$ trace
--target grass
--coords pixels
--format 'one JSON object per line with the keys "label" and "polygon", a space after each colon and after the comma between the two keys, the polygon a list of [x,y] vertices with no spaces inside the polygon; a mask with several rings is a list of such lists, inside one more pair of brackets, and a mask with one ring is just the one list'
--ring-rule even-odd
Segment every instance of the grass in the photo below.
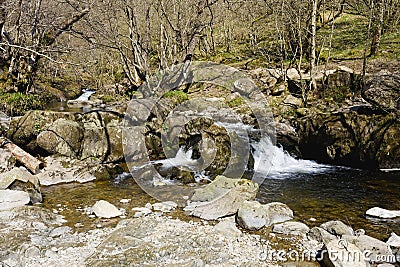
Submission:
{"label": "grass", "polygon": [[169,98],[174,99],[179,103],[181,103],[189,99],[188,95],[185,92],[177,90],[171,90],[173,91],[169,91],[163,95],[163,98]]}

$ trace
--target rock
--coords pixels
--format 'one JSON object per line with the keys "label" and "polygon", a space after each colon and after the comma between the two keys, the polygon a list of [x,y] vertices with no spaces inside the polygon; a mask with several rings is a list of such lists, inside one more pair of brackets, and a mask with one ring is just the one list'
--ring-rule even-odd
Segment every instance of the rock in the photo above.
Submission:
{"label": "rock", "polygon": [[67,226],[60,226],[62,227],[58,227],[54,229],[50,232],[49,236],[55,238],[55,237],[59,237],[69,233],[72,232],[72,228]]}
{"label": "rock", "polygon": [[8,135],[9,139],[18,145],[30,151],[38,151],[45,155],[52,154],[56,154],[83,159],[90,159],[102,162],[107,161],[115,162],[120,161],[124,158],[122,147],[122,120],[116,112],[98,111],[83,114],[77,113],[58,112],[50,111],[30,111],[22,117],[11,122],[10,129]]}
{"label": "rock", "polygon": [[252,92],[257,90],[258,89],[256,85],[253,83],[251,79],[247,78],[243,78],[236,80],[233,85],[236,92],[238,92],[243,96],[249,96]]}
{"label": "rock", "polygon": [[294,96],[289,94],[289,95],[284,99],[283,104],[291,106],[294,108],[299,108],[301,106],[302,102],[303,101],[299,98],[295,97]]}
{"label": "rock", "polygon": [[[369,262],[374,263],[383,263],[387,262],[387,259],[393,259],[395,258],[389,245],[375,238],[365,235],[357,236],[343,235],[342,240],[346,241],[346,244],[354,244],[357,248],[363,252],[368,252],[364,254],[364,255]],[[385,258],[381,257],[384,256]]]}
{"label": "rock", "polygon": [[387,241],[386,244],[390,245],[392,247],[396,248],[400,248],[400,236],[396,235],[396,233],[391,233],[391,235]]}
{"label": "rock", "polygon": [[265,226],[267,223],[267,209],[261,204],[257,201],[244,201],[239,207],[236,219],[239,225],[244,228],[250,230],[258,230]]}
{"label": "rock", "polygon": [[326,244],[322,251],[327,252],[322,254],[324,266],[345,267],[365,267],[366,265],[363,256],[363,252],[355,245],[350,243],[348,244],[344,242],[338,242],[338,240],[333,240]]}
{"label": "rock", "polygon": [[213,182],[200,189],[196,189],[194,194],[191,199],[191,202],[183,209],[189,211],[191,215],[199,217],[203,219],[212,220],[222,217],[235,214],[238,210],[241,204],[246,200],[253,200],[258,192],[258,185],[249,180],[243,179],[233,179],[222,176],[217,176]]}
{"label": "rock", "polygon": [[399,71],[392,73],[386,71],[382,71],[368,78],[365,87],[362,92],[362,96],[365,100],[374,105],[386,111],[393,111],[400,110],[400,73]]}
{"label": "rock", "polygon": [[234,222],[227,220],[223,220],[225,221],[221,221],[216,225],[214,227],[214,231],[223,235],[233,237],[237,237],[241,235],[242,233],[236,226]]}
{"label": "rock", "polygon": [[148,208],[144,207],[139,207],[135,208],[132,208],[132,211],[135,211],[134,218],[138,218],[144,216],[145,216],[152,213],[152,210]]}
{"label": "rock", "polygon": [[178,206],[177,203],[176,203],[172,201],[164,201],[166,202],[156,203],[152,205],[153,210],[157,211],[168,212],[169,212],[174,209]]}
{"label": "rock", "polygon": [[30,200],[33,204],[38,202],[42,202],[42,195],[40,189],[40,184],[38,178],[29,173],[26,169],[18,168],[13,168],[12,170],[2,174],[0,174],[0,189],[4,190],[5,189],[24,191],[28,193],[30,197]]}
{"label": "rock", "polygon": [[27,112],[23,117],[17,119],[11,120],[10,127],[8,134],[8,138],[17,145],[22,148],[26,148],[32,151],[38,149],[36,141],[38,135],[49,125],[55,121],[61,118],[74,121],[75,117],[73,113],[63,112],[43,111],[35,110]]}
{"label": "rock", "polygon": [[337,220],[335,221],[329,221],[320,225],[320,227],[328,232],[333,235],[340,237],[344,235],[354,235],[354,233],[353,229],[349,226],[344,224],[343,222]]}
{"label": "rock", "polygon": [[380,218],[385,219],[389,219],[393,218],[400,217],[400,210],[389,210],[378,207],[374,207],[366,211],[366,215],[368,216]]}
{"label": "rock", "polygon": [[0,148],[0,174],[4,172],[8,171],[15,167],[16,162],[16,158],[12,155],[12,153],[5,149]]}
{"label": "rock", "polygon": [[327,244],[333,240],[337,240],[336,236],[333,235],[324,229],[319,227],[315,227],[311,228],[307,235],[309,239],[318,241],[318,242],[322,243]]}
{"label": "rock", "polygon": [[30,201],[30,197],[28,193],[27,192],[10,190],[6,189],[8,190],[0,190],[0,211],[2,211],[14,208],[23,206],[29,203]]}
{"label": "rock", "polygon": [[96,202],[92,209],[96,216],[102,218],[110,218],[117,217],[122,215],[122,212],[115,207],[115,206],[104,200],[101,200]]}
{"label": "rock", "polygon": [[83,136],[83,129],[81,125],[75,121],[65,119],[61,118],[56,120],[43,130],[37,137],[37,145],[43,149],[51,154],[59,154],[71,157],[77,157],[80,149],[81,143]]}
{"label": "rock", "polygon": [[266,226],[270,226],[274,224],[287,221],[293,219],[293,211],[285,204],[278,202],[273,202],[265,205],[265,207],[267,211],[268,216],[267,218],[267,222]]}
{"label": "rock", "polygon": [[309,231],[310,230],[308,226],[303,223],[299,222],[295,222],[289,221],[290,222],[286,222],[278,224],[274,224],[272,232],[282,234],[288,235],[292,235],[305,236]]}
{"label": "rock", "polygon": [[360,114],[354,111],[345,111],[333,113],[318,113],[311,116],[303,117],[296,121],[298,125],[299,145],[300,152],[304,158],[311,158],[325,163],[349,166],[361,168],[400,168],[400,120],[393,114],[374,114],[372,115]]}
{"label": "rock", "polygon": [[290,80],[296,80],[300,79],[300,75],[296,68],[291,68],[286,70],[286,77]]}

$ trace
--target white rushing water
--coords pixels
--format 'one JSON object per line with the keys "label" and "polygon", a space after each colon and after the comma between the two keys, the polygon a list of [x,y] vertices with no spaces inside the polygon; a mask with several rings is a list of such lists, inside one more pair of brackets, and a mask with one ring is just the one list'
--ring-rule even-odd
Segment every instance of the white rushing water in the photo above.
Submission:
{"label": "white rushing water", "polygon": [[329,165],[319,164],[310,160],[296,159],[281,147],[274,145],[268,137],[264,137],[259,142],[251,144],[254,150],[253,154],[254,160],[254,169],[256,174],[263,176],[266,178],[282,179],[297,173],[313,173],[324,172],[334,167]]}
{"label": "white rushing water", "polygon": [[82,95],[81,95],[76,99],[74,100],[77,101],[88,101],[91,95],[95,93],[96,92],[88,89],[84,89],[81,91],[83,91]]}

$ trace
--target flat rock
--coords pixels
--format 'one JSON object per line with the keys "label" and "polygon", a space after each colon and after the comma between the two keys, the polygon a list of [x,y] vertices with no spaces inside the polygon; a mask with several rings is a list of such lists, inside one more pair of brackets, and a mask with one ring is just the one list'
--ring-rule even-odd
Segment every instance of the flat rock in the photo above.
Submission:
{"label": "flat rock", "polygon": [[[326,266],[343,267],[365,267],[366,265],[363,256],[363,252],[355,245],[350,243],[338,242],[338,240],[333,240],[326,244],[322,251],[328,252],[323,254],[323,262]],[[347,255],[356,255],[350,257]]]}
{"label": "flat rock", "polygon": [[153,210],[155,211],[170,212],[170,211],[175,209],[178,206],[177,203],[176,203],[172,201],[166,201],[164,202],[156,203],[152,205]]}
{"label": "flat rock", "polygon": [[97,217],[104,218],[110,218],[117,217],[122,215],[122,212],[116,207],[112,204],[104,200],[98,200],[92,208],[93,211]]}
{"label": "flat rock", "polygon": [[30,197],[28,193],[23,191],[7,190],[0,190],[0,211],[11,209],[16,207],[20,207],[25,205],[29,203],[30,201]]}
{"label": "flat rock", "polygon": [[[197,189],[191,200],[193,200],[183,209],[186,211],[190,211],[190,214],[197,217],[208,220],[214,220],[226,216],[232,215],[236,213],[243,202],[247,200],[253,200],[258,192],[258,184],[246,179],[233,179],[222,176],[217,176],[213,182],[200,189]],[[206,201],[193,201],[202,199]]]}
{"label": "flat rock", "polygon": [[385,219],[390,219],[398,217],[400,217],[400,210],[389,210],[378,207],[374,207],[366,211],[366,215],[368,216],[380,218]]}
{"label": "flat rock", "polygon": [[145,216],[152,213],[152,210],[148,208],[144,207],[135,207],[137,208],[132,208],[132,211],[135,211],[134,218],[138,218],[144,216]]}
{"label": "flat rock", "polygon": [[288,221],[290,222],[284,222],[279,224],[275,224],[273,227],[273,232],[276,233],[288,235],[295,235],[299,236],[301,235],[305,235],[309,232],[310,228],[306,225],[304,223],[298,222]]}

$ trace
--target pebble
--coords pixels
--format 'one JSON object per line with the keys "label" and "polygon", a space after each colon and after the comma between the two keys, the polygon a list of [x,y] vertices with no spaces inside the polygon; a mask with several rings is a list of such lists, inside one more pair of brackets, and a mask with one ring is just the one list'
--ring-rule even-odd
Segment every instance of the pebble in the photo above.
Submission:
{"label": "pebble", "polygon": [[120,203],[127,203],[131,202],[131,199],[122,199],[121,198]]}

